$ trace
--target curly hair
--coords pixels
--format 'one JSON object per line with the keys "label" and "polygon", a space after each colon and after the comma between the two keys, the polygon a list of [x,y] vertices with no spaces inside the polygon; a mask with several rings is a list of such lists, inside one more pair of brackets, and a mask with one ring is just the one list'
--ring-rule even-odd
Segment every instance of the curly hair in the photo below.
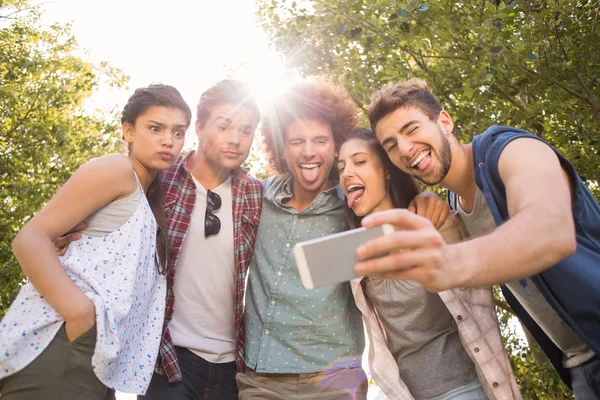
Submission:
{"label": "curly hair", "polygon": [[292,123],[298,120],[320,120],[329,124],[332,130],[336,151],[343,141],[343,135],[356,127],[358,123],[358,108],[345,89],[337,87],[325,82],[303,82],[292,87],[272,104],[275,104],[263,119],[262,128],[264,146],[271,168],[280,175],[289,171],[285,158],[284,151],[285,136],[287,127]]}

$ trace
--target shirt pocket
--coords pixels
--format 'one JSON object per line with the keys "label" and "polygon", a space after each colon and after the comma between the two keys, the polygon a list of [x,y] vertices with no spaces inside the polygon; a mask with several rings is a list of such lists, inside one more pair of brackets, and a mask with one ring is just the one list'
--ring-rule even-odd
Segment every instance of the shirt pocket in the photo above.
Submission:
{"label": "shirt pocket", "polygon": [[241,221],[240,232],[236,234],[240,240],[240,243],[243,247],[244,251],[253,250],[256,235],[260,221],[260,214],[255,212],[244,212],[241,217]]}

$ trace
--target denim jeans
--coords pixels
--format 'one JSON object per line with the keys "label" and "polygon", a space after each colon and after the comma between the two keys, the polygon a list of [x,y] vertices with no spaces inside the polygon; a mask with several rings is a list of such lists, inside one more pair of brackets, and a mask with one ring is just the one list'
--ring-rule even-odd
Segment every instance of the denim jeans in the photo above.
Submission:
{"label": "denim jeans", "polygon": [[570,373],[572,381],[573,390],[576,400],[595,400],[600,399],[600,356],[596,355],[591,359],[579,366],[570,369]]}
{"label": "denim jeans", "polygon": [[459,387],[447,392],[434,397],[427,398],[426,400],[487,400],[488,398],[478,378],[474,380],[474,381],[466,385]]}
{"label": "denim jeans", "polygon": [[170,384],[166,375],[154,373],[149,387],[145,396],[138,396],[138,400],[199,400],[210,399],[237,400],[238,396],[236,381],[236,363],[232,362],[220,364],[210,363],[186,348],[175,347],[176,352],[182,374],[182,380]]}

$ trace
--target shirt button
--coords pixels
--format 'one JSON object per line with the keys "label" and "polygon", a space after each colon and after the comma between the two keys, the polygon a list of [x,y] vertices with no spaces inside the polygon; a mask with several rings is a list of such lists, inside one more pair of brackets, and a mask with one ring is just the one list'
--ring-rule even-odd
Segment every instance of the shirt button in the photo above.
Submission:
{"label": "shirt button", "polygon": [[288,244],[287,242],[285,245],[286,248],[289,248],[290,246],[289,242]]}
{"label": "shirt button", "polygon": [[496,382],[493,382],[493,387],[497,387],[500,385]]}
{"label": "shirt button", "polygon": [[281,276],[282,274],[281,270],[280,272],[279,270],[277,273],[277,276]]}
{"label": "shirt button", "polygon": [[481,350],[477,347],[475,349],[474,347],[474,352],[477,353]]}
{"label": "shirt button", "polygon": [[457,318],[459,321],[462,320],[462,316],[460,315],[458,315]]}
{"label": "shirt button", "polygon": [[270,333],[268,329],[266,329],[265,332],[266,335],[270,335],[268,334]]}
{"label": "shirt button", "polygon": [[271,305],[275,305],[277,303],[274,301],[275,300],[271,301]]}

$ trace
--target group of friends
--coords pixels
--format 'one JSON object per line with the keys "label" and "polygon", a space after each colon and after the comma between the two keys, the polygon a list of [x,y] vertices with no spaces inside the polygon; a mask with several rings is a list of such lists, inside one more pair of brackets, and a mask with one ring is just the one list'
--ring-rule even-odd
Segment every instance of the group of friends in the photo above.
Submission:
{"label": "group of friends", "polygon": [[[366,111],[371,129],[359,127],[359,109],[344,89],[322,82],[302,82],[289,88],[261,118],[265,149],[274,176],[260,182],[243,169],[262,115],[245,83],[223,79],[200,95],[194,124],[198,149],[180,154],[193,114],[175,87],[158,84],[136,90],[122,111],[122,131],[128,154],[111,154],[87,162],[18,233],[12,248],[28,280],[0,324],[0,399],[5,400],[54,399],[114,399],[115,390],[138,394],[140,399],[367,399],[368,379],[362,365],[366,331],[369,343],[368,364],[373,380],[390,399],[468,400],[522,398],[500,334],[492,287],[499,284],[509,304],[579,400],[600,399],[600,207],[567,159],[537,136],[517,128],[493,126],[464,145],[454,135],[454,121],[422,79],[393,83],[375,92]],[[357,249],[356,280],[311,290],[302,287],[292,250],[296,243],[363,226],[371,227],[391,223],[395,233],[366,242]],[[448,189],[448,202],[421,190],[416,180]]]}

